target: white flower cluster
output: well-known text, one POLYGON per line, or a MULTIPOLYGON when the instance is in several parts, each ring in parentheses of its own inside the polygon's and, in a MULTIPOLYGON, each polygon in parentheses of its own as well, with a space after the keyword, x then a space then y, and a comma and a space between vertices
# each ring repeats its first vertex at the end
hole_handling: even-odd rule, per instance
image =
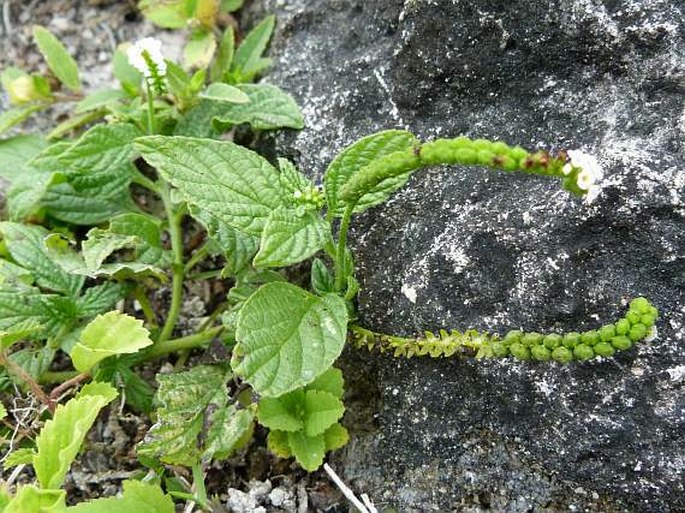
POLYGON ((160 40, 148 37, 138 41, 126 50, 129 63, 143 74, 146 79, 160 79, 166 75, 166 63, 162 51, 162 43, 160 40))
POLYGON ((597 196, 599 188, 596 184, 603 178, 603 171, 601 166, 595 157, 579 150, 570 150, 567 152, 570 159, 568 163, 564 166, 562 170, 565 175, 570 174, 574 168, 581 168, 581 171, 577 174, 576 183, 579 189, 587 192, 587 197, 588 201, 592 201, 597 196))

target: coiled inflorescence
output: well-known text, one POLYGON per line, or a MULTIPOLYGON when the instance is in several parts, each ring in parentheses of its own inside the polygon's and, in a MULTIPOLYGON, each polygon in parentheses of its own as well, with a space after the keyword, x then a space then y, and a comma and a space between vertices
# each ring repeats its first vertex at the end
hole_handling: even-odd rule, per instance
POLYGON ((561 363, 567 363, 573 360, 587 360, 597 356, 610 357, 617 351, 627 350, 637 342, 647 339, 656 333, 655 323, 658 317, 658 311, 647 299, 640 297, 631 301, 629 310, 625 317, 613 324, 606 325, 596 330, 558 334, 543 334, 535 332, 509 331, 502 339, 496 334, 480 333, 474 330, 469 330, 465 332, 441 330, 438 335, 427 332, 424 338, 404 338, 375 333, 355 325, 350 328, 350 338, 357 347, 366 347, 370 350, 391 351, 397 356, 411 357, 428 355, 435 358, 455 356, 482 358, 501 358, 512 357, 522 360, 536 360, 541 361, 554 360, 561 363))
POLYGON ((414 148, 398 151, 375 160, 355 174, 340 191, 340 199, 345 202, 356 203, 367 191, 371 190, 385 180, 399 176, 423 167, 448 164, 471 165, 479 165, 509 171, 521 171, 533 174, 556 177, 562 179, 563 187, 574 194, 584 196, 588 191, 579 186, 578 175, 584 172, 582 168, 569 162, 568 154, 562 151, 555 155, 542 151, 532 153, 519 146, 510 146, 503 142, 495 142, 484 139, 472 139, 463 136, 452 139, 439 139, 423 144, 417 144, 414 148))

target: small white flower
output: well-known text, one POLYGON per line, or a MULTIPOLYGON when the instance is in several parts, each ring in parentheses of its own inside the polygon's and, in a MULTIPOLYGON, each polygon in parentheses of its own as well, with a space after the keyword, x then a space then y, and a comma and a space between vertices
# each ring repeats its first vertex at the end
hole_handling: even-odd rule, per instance
POLYGON ((302 198, 303 194, 302 191, 298 190, 297 190, 295 191, 294 191, 293 195, 295 199, 299 199, 302 198))
POLYGON ((569 150, 568 154, 570 158, 570 162, 565 165, 562 171, 566 175, 570 173, 574 167, 583 169, 578 173, 577 180, 577 184, 579 188, 585 191, 590 191, 593 186, 602 178, 603 174, 602 168, 595 157, 578 150, 569 150))
POLYGON ((140 71, 146 79, 152 78, 157 79, 166 76, 166 63, 162 51, 162 43, 160 40, 148 37, 138 41, 127 50, 127 56, 130 64, 140 71))

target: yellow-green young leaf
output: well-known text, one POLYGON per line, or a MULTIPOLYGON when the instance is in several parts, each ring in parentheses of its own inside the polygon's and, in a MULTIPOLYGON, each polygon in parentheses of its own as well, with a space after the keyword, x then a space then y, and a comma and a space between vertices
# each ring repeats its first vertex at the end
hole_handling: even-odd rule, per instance
POLYGON ((34 457, 36 453, 33 448, 20 448, 14 450, 7 456, 3 462, 3 469, 7 470, 8 469, 16 466, 22 464, 32 464, 34 457))
POLYGON ((302 431, 287 433, 288 442, 293 455, 301 466, 307 471, 312 472, 316 470, 323 464, 323 460, 325 455, 326 447, 325 439, 323 434, 312 437, 308 436, 302 431))
POLYGON ((349 440, 349 434, 346 428, 337 423, 329 427, 324 434, 324 436, 326 447, 326 451, 330 451, 338 449, 346 445, 349 440))
POLYGON ((297 263, 310 257, 320 250, 330 238, 330 231, 328 223, 316 212, 306 212, 300 216, 294 209, 280 208, 273 211, 269 217, 263 231, 259 251, 253 261, 254 267, 283 267, 297 263))
POLYGON ((186 68, 205 68, 209 66, 215 51, 217 45, 212 32, 208 31, 201 31, 193 34, 190 40, 186 45, 183 52, 183 57, 186 68))
POLYGON ((186 0, 141 0, 138 7, 146 18, 154 24, 160 27, 165 28, 178 29, 186 26, 190 14, 186 9, 186 0))
POLYGON ((231 71, 238 76, 238 81, 243 82, 252 80, 255 76, 269 65, 270 61, 262 58, 262 55, 265 50, 274 28, 275 24, 275 16, 268 16, 248 33, 236 51, 232 62, 231 71))
POLYGON ((199 96, 205 99, 236 104, 242 104, 250 101, 250 97, 248 96, 237 87, 222 83, 211 83, 199 96))
POLYGON ((81 83, 77 64, 58 39, 42 26, 34 25, 33 30, 33 36, 38 46, 50 69, 55 75, 65 86, 74 91, 80 91, 81 87, 81 83))
POLYGON ((239 344, 237 350, 240 359, 235 361, 234 370, 245 378, 260 395, 275 397, 310 383, 329 368, 341 353, 345 341, 347 328, 347 309, 343 300, 334 294, 318 297, 294 285, 276 282, 265 285, 249 298, 240 311, 236 335, 239 344))
POLYGON ((81 334, 79 342, 73 347, 70 355, 74 366, 79 372, 86 372, 93 368, 100 361, 110 356, 119 354, 134 353, 152 344, 148 330, 143 327, 143 322, 139 320, 117 311, 113 311, 98 316, 86 326, 81 334))
MULTIPOLYGON (((202 365, 180 373, 168 375, 157 375, 159 386, 155 400, 160 406, 157 411, 157 421, 148 432, 143 442, 138 445, 137 450, 139 455, 157 458, 167 463, 191 466, 199 462, 206 449, 207 436, 212 418, 222 418, 217 414, 218 410, 226 408, 228 398, 226 383, 231 376, 231 372, 221 366, 202 365)), ((220 433, 216 441, 218 450, 224 449, 219 442, 220 433)))
POLYGON ((344 383, 342 372, 336 368, 330 368, 307 386, 307 390, 312 390, 328 392, 330 394, 339 399, 342 398, 344 383))
POLYGON ((276 86, 265 84, 241 84, 236 86, 249 100, 245 103, 228 105, 215 115, 213 124, 219 131, 224 131, 235 125, 246 123, 251 125, 253 129, 266 130, 285 128, 302 129, 304 125, 304 119, 299 107, 291 96, 276 86))
POLYGON ((243 7, 244 0, 221 0, 221 10, 225 12, 234 12, 238 10, 243 7))
POLYGON ((123 494, 119 497, 104 498, 82 503, 68 509, 67 513, 109 513, 118 512, 141 513, 174 513, 175 509, 171 497, 163 493, 158 485, 145 483, 126 479, 123 483, 123 494))
MULTIPOLYGON (((343 213, 346 205, 338 199, 339 190, 350 180, 350 177, 375 160, 395 152, 411 148, 419 142, 412 133, 400 130, 387 130, 364 138, 347 147, 333 160, 327 169, 324 178, 325 192, 329 210, 339 217, 343 213)), ((360 212, 380 203, 386 200, 390 194, 404 185, 410 174, 405 174, 382 182, 372 190, 367 192, 357 203, 355 212, 360 212)))
POLYGON ((66 513, 66 503, 65 505, 66 492, 63 490, 47 489, 40 489, 32 485, 20 487, 14 497, 1 513, 66 513))
POLYGON ((329 427, 337 422, 342 417, 345 408, 342 402, 330 393, 316 390, 308 390, 305 395, 305 432, 308 436, 313 437, 324 433, 329 427))
POLYGON ((292 397, 298 393, 302 396, 301 390, 276 398, 271 398, 267 397, 260 400, 258 407, 258 419, 260 424, 272 430, 292 432, 304 429, 304 424, 297 411, 297 399, 292 397))
POLYGON ((7 417, 8 413, 3 403, 0 402, 0 420, 5 419, 3 418, 7 417))
POLYGON ((211 30, 213 29, 216 23, 216 17, 218 13, 220 5, 219 0, 194 0, 196 3, 194 18, 202 24, 206 29, 211 30))
POLYGON ((117 394, 116 389, 107 384, 101 383, 85 385, 80 393, 64 405, 58 405, 53 418, 47 421, 36 439, 37 454, 33 457, 33 464, 39 483, 43 489, 58 489, 62 484, 70 466, 80 449, 87 432, 94 422, 100 410, 115 398, 117 394), (92 394, 95 390, 99 394, 92 394))
POLYGON ((282 205, 284 201, 284 194, 280 185, 277 171, 265 159, 254 152, 230 142, 182 137, 148 136, 137 139, 136 146, 145 160, 178 189, 187 202, 215 216, 221 221, 250 235, 259 237, 271 211, 282 205))
POLYGON ((271 430, 268 435, 267 440, 267 446, 270 451, 281 458, 289 458, 293 455, 288 440, 288 432, 275 430, 271 430))
POLYGON ((230 69, 235 50, 235 35, 233 27, 229 25, 224 32, 218 47, 210 72, 210 80, 213 82, 219 82, 223 80, 225 75, 230 69))

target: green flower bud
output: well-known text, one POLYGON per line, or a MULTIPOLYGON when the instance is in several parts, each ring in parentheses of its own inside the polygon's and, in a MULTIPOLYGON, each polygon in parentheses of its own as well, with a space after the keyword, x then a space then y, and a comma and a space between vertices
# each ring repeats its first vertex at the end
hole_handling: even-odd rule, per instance
POLYGON ((631 325, 634 325, 640 322, 641 318, 641 314, 636 311, 632 310, 631 310, 627 313, 625 318, 629 321, 631 325))
POLYGON ((626 336, 617 336, 611 339, 611 343, 614 348, 618 350, 625 350, 629 349, 632 345, 631 339, 626 336))
POLYGON ((468 148, 462 148, 454 151, 455 163, 466 165, 472 165, 478 163, 478 155, 476 151, 472 149, 468 148))
POLYGON ((503 342, 505 345, 509 345, 520 342, 523 336, 523 332, 519 330, 511 330, 504 336, 503 342))
POLYGON ((617 335, 625 335, 630 331, 631 323, 626 319, 621 319, 616 323, 616 327, 615 330, 617 335))
POLYGON ((495 357, 499 358, 503 358, 509 356, 509 349, 504 343, 497 341, 499 342, 493 342, 491 345, 492 352, 495 357))
POLYGON ((551 357, 551 351, 543 345, 534 345, 530 350, 533 359, 540 361, 548 361, 551 357))
POLYGON ((572 332, 564 334, 563 339, 563 345, 568 348, 572 349, 577 346, 580 342, 581 335, 576 332, 572 332))
POLYGON ((651 306, 650 302, 646 298, 642 297, 638 297, 633 299, 630 303, 630 310, 633 310, 641 314, 649 313, 651 306))
POLYGON ((560 363, 566 363, 570 362, 573 358, 573 354, 571 350, 565 347, 556 347, 552 352, 552 358, 556 361, 560 363))
POLYGON ((648 313, 654 317, 656 320, 658 317, 658 310, 656 307, 652 306, 651 305, 648 313))
POLYGON ((562 335, 556 334, 548 334, 543 338, 543 342, 546 347, 551 350, 561 346, 563 339, 562 335))
POLYGON ((520 343, 514 343, 510 345, 509 349, 512 355, 516 358, 520 360, 530 360, 530 353, 529 349, 520 343))
POLYGON ((480 138, 482 139, 477 139, 473 140, 471 144, 472 148, 478 151, 484 150, 490 152, 494 151, 492 149, 493 143, 489 140, 480 138))
POLYGON ((531 347, 536 345, 540 345, 542 343, 543 337, 540 333, 535 332, 531 332, 523 335, 521 339, 521 344, 527 347, 531 347))
POLYGON ((641 315, 640 323, 644 325, 648 328, 652 327, 654 325, 655 321, 655 317, 653 316, 649 313, 641 315))
POLYGON ((614 324, 610 324, 602 327, 599 331, 599 336, 602 342, 609 342, 616 334, 616 330, 614 324))
POLYGON ((598 342, 600 341, 600 337, 598 332, 594 330, 590 330, 585 332, 581 334, 581 342, 585 344, 590 346, 594 346, 598 342))
POLYGON ((527 151, 523 148, 520 146, 515 146, 510 150, 509 154, 511 158, 515 160, 520 161, 524 159, 529 155, 527 151))
POLYGON ((484 166, 491 166, 495 154, 488 150, 480 150, 477 154, 478 163, 484 166))
POLYGON ((585 344, 579 344, 573 349, 573 353, 575 357, 579 360, 587 360, 593 358, 595 354, 594 353, 593 348, 585 344))
POLYGON ((647 333, 647 327, 640 323, 633 325, 628 335, 628 336, 633 342, 637 342, 645 337, 647 333))
POLYGON ((491 151, 497 154, 504 155, 508 154, 511 150, 510 146, 505 143, 501 141, 497 141, 492 143, 490 147, 491 151))
POLYGON ((603 341, 596 344, 593 348, 596 354, 605 357, 610 357, 614 355, 615 351, 613 346, 609 342, 603 341))

